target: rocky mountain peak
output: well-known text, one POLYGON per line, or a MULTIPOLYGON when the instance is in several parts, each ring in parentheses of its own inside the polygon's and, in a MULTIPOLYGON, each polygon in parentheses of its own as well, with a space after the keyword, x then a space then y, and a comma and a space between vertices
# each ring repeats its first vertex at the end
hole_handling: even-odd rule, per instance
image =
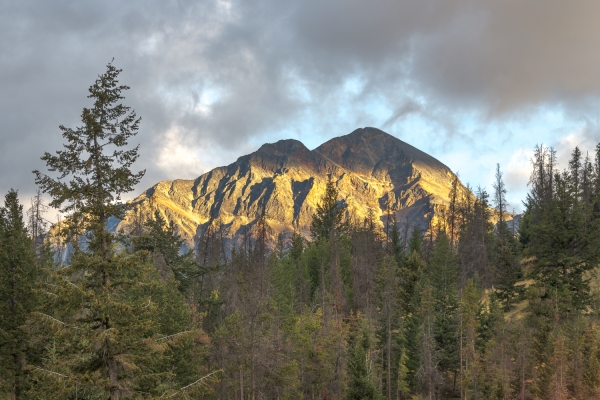
POLYGON ((299 153, 305 153, 310 151, 303 143, 297 140, 293 139, 284 139, 278 141, 274 143, 267 143, 262 145, 256 152, 257 154, 261 154, 279 156, 292 156, 299 153))
POLYGON ((395 137, 376 128, 367 127, 358 129, 347 135, 334 138, 319 146, 315 151, 332 161, 343 167, 369 174, 375 174, 385 166, 389 168, 400 168, 408 164, 418 165, 425 169, 434 169, 444 173, 451 170, 436 159, 395 137))
POLYGON ((441 206, 447 203, 452 180, 455 176, 448 167, 436 159, 389 134, 376 128, 367 127, 358 129, 349 134, 331 139, 310 152, 300 141, 291 139, 265 144, 255 152, 241 157, 229 166, 216 168, 193 180, 177 180, 160 182, 134 200, 132 209, 118 227, 126 230, 135 215, 150 214, 158 209, 168 222, 173 222, 179 234, 191 245, 202 235, 208 225, 217 219, 223 224, 226 236, 234 239, 253 225, 264 207, 274 233, 290 233, 295 230, 307 235, 312 217, 323 195, 328 179, 333 180, 353 216, 359 220, 374 210, 382 225, 390 212, 396 213, 396 220, 404 224, 419 225, 426 228, 441 206))

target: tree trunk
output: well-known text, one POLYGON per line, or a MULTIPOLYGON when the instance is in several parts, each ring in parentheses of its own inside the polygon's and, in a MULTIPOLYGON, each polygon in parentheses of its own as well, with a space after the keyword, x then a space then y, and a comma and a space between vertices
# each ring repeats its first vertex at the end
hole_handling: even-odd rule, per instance
POLYGON ((13 357, 15 368, 15 374, 14 378, 13 387, 12 400, 16 400, 20 398, 20 377, 21 367, 19 357, 17 353, 13 353, 13 357))
POLYGON ((243 370, 240 369, 240 400, 244 400, 244 392, 243 375, 243 370))
POLYGON ((388 310, 387 321, 387 348, 388 346, 387 353, 387 400, 391 400, 391 343, 391 321, 390 310, 388 310))
POLYGON ((108 366, 108 370, 110 387, 110 400, 119 400, 121 395, 121 391, 119 387, 117 367, 115 360, 111 358, 107 361, 108 366))

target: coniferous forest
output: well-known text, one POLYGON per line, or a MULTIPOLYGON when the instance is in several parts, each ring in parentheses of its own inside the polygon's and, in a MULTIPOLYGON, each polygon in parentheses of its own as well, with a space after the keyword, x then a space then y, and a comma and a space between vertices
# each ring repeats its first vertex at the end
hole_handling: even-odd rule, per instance
POLYGON ((7 399, 123 399, 128 398, 317 399, 600 399, 600 282, 596 276, 600 259, 600 144, 593 161, 575 147, 566 170, 558 170, 555 149, 535 147, 525 211, 517 228, 505 202, 506 189, 499 165, 492 190, 463 191, 456 178, 449 204, 428 227, 401 228, 389 211, 383 221, 376 220, 374 212, 362 221, 350 215, 331 178, 312 222, 309 236, 274 237, 264 210, 233 249, 226 246, 218 218, 212 222, 191 251, 181 253, 183 242, 160 214, 139 222, 131 232, 108 232, 109 218, 121 216, 126 208, 120 196, 131 191, 145 174, 134 169, 139 150, 133 144, 141 119, 121 102, 128 87, 118 83, 119 70, 111 64, 89 89, 93 107, 83 109, 79 128, 60 127, 65 148, 42 156, 48 171, 33 171, 40 190, 25 213, 15 190, 6 194, 0 217, 0 395, 7 399), (44 216, 50 206, 68 216, 50 228, 44 216))

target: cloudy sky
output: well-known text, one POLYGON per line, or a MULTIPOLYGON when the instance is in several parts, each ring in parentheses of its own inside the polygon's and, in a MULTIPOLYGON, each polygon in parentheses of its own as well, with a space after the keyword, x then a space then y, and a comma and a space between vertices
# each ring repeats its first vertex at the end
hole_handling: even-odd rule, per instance
POLYGON ((121 82, 130 86, 125 100, 141 117, 139 168, 148 170, 136 193, 163 179, 192 178, 217 166, 225 165, 267 143, 286 138, 300 139, 311 149, 328 139, 365 126, 378 127, 440 159, 473 186, 491 187, 496 163, 500 163, 508 185, 510 201, 518 211, 526 192, 531 152, 537 143, 556 147, 563 166, 575 145, 592 152, 600 137, 600 1, 537 0, 305 0, 297 1, 265 0, 149 0, 131 1, 0 0, 0 194, 14 186, 25 199, 35 191, 31 170, 45 168, 39 156, 62 148, 60 124, 77 127, 82 108, 89 105, 86 90, 113 57, 115 66, 122 68, 121 82))

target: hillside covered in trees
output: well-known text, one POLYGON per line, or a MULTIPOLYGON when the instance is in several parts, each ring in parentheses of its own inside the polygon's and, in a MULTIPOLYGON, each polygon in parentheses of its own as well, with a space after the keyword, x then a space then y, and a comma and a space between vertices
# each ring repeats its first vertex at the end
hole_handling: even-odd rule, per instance
POLYGON ((600 397, 600 285, 597 277, 600 243, 600 145, 592 161, 575 148, 566 171, 558 171, 554 149, 536 147, 526 207, 518 232, 507 224, 506 191, 499 165, 492 193, 480 187, 474 195, 456 183, 450 187, 444 213, 426 229, 401 230, 392 214, 382 228, 373 211, 354 217, 330 178, 310 219, 309 238, 298 232, 274 240, 266 207, 257 209, 255 219, 235 246, 227 250, 219 219, 211 220, 191 251, 181 254, 183 241, 160 213, 136 221, 131 230, 112 233, 107 230, 108 219, 128 211, 119 198, 141 180, 143 172, 132 172, 138 147, 126 147, 138 131, 139 121, 134 112, 120 102, 127 87, 117 84, 119 70, 110 64, 90 89, 93 108, 83 110, 81 128, 61 128, 66 145, 60 152, 44 154, 50 175, 34 170, 41 191, 25 215, 14 190, 7 193, 0 214, 0 397, 15 399, 86 399, 165 398, 267 399, 591 399, 600 397), (51 205, 69 216, 53 230, 57 236, 50 241, 41 193, 51 196, 51 205), (67 242, 72 249, 68 258, 56 256, 67 242))

